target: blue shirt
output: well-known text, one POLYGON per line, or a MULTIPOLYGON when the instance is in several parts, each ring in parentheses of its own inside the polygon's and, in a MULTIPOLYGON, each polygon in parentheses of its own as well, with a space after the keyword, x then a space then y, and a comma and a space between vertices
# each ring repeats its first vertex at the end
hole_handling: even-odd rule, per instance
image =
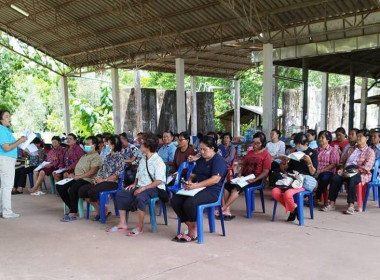
POLYGON ((5 151, 2 146, 4 144, 12 144, 17 141, 16 140, 12 134, 11 130, 7 127, 2 125, 0 125, 0 156, 6 156, 14 158, 17 158, 17 148, 15 148, 9 151, 5 151))
POLYGON ((161 157, 165 164, 168 162, 173 162, 174 160, 174 156, 176 151, 176 147, 174 143, 170 143, 169 145, 163 145, 158 151, 158 155, 161 157))
POLYGON ((192 172, 196 175, 193 180, 193 182, 200 182, 210 178, 215 175, 221 176, 221 180, 217 184, 213 186, 207 187, 206 190, 212 191, 214 194, 219 195, 220 189, 222 187, 225 177, 227 173, 227 166, 225 161, 223 157, 219 154, 215 154, 213 158, 207 161, 202 157, 196 161, 196 164, 192 172))
POLYGON ((220 144, 218 147, 218 154, 220 154, 223 158, 226 157, 227 153, 227 152, 223 144, 220 144))

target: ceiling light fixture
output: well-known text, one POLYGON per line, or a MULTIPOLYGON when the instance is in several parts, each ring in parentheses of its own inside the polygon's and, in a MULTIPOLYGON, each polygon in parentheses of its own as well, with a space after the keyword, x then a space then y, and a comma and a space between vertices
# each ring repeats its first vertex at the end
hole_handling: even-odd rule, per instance
POLYGON ((29 16, 29 13, 18 7, 12 4, 11 3, 11 8, 15 10, 21 14, 27 17, 29 16))

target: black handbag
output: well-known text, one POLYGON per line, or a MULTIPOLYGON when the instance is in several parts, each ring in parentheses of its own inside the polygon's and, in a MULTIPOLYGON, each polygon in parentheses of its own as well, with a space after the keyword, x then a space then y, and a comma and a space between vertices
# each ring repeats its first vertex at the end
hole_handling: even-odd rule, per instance
MULTIPOLYGON (((165 189, 161 189, 157 187, 158 189, 158 196, 161 201, 165 203, 167 203, 169 201, 169 197, 168 193, 166 189, 166 185, 165 184, 165 189)), ((146 159, 146 168, 149 176, 152 182, 154 181, 153 178, 150 173, 148 167, 148 163, 146 159)))

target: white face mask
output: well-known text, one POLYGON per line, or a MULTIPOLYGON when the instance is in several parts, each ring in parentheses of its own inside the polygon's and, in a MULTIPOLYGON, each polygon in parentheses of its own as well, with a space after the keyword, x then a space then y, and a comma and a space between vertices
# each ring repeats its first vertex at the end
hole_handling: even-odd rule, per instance
POLYGON ((300 146, 295 149, 298 151, 304 151, 308 148, 305 148, 300 146))

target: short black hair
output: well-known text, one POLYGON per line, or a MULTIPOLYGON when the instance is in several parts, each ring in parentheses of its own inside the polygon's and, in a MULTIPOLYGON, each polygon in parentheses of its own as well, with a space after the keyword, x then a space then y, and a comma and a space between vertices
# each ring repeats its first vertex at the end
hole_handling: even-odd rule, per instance
POLYGON ((265 134, 263 132, 259 131, 260 132, 256 132, 253 136, 253 139, 258 138, 259 138, 261 143, 262 149, 266 147, 267 142, 265 134))
POLYGON ((205 136, 201 139, 200 143, 202 143, 207 146, 207 147, 213 149, 216 153, 218 150, 218 148, 216 143, 216 139, 214 137, 210 136, 205 136))
POLYGON ((315 137, 316 135, 316 131, 313 129, 308 129, 306 133, 310 134, 315 137))
POLYGON ((232 141, 232 136, 230 132, 225 132, 222 136, 223 139, 226 135, 227 136, 231 139, 229 140, 232 141))
POLYGON ((163 134, 166 133, 170 134, 172 138, 173 136, 174 138, 174 134, 171 130, 167 130, 163 132, 163 134))
POLYGON ((180 137, 181 136, 189 142, 190 142, 190 136, 188 132, 186 131, 184 131, 180 133, 179 136, 180 137))
POLYGON ((158 137, 152 133, 150 132, 148 132, 143 135, 141 144, 148 148, 151 153, 156 152, 156 151, 158 147, 158 137))
POLYGON ((42 140, 38 137, 37 137, 33 139, 32 143, 35 144, 41 144, 42 142, 42 140))
POLYGON ((351 131, 349 132, 354 131, 355 131, 356 135, 358 133, 359 129, 355 128, 353 128, 349 130, 351 131))
POLYGON ((207 133, 207 136, 212 136, 215 140, 216 142, 218 140, 218 136, 216 132, 211 131, 207 133))
POLYGON ((294 138, 294 143, 297 144, 301 144, 303 145, 308 144, 308 140, 306 134, 304 132, 300 132, 296 134, 294 138))
POLYGON ((97 137, 95 136, 90 136, 85 139, 87 140, 91 140, 92 144, 95 145, 95 150, 98 151, 99 147, 99 142, 97 137))
POLYGON ((324 131, 320 131, 318 134, 318 139, 322 137, 324 135, 329 144, 331 143, 332 139, 332 134, 331 132, 327 130, 322 130, 324 131))
POLYGON ((280 138, 282 134, 281 134, 280 130, 276 129, 273 129, 270 131, 275 132, 277 133, 279 138, 280 138))
POLYGON ((120 152, 122 149, 122 145, 120 139, 121 138, 117 135, 112 135, 106 139, 108 140, 106 141, 110 141, 111 144, 114 145, 114 152, 120 152))
POLYGON ((3 116, 5 113, 9 113, 10 115, 10 111, 6 109, 2 109, 4 110, 0 110, 0 120, 4 119, 3 118, 3 116))
POLYGON ((371 139, 370 135, 371 137, 371 135, 370 131, 368 129, 364 128, 365 129, 360 129, 357 133, 357 134, 361 134, 366 137, 368 137, 367 143, 370 143, 371 139))
POLYGON ((119 136, 124 138, 127 139, 127 135, 124 131, 123 133, 119 134, 119 136))
POLYGON ((60 143, 61 143, 61 138, 58 136, 53 136, 51 140, 52 141, 56 140, 57 141, 60 143))
POLYGON ((68 137, 69 136, 74 137, 72 138, 76 141, 77 140, 77 136, 73 133, 70 133, 66 136, 68 137))
POLYGON ((198 132, 197 134, 197 138, 200 139, 204 138, 203 137, 203 133, 198 132))

